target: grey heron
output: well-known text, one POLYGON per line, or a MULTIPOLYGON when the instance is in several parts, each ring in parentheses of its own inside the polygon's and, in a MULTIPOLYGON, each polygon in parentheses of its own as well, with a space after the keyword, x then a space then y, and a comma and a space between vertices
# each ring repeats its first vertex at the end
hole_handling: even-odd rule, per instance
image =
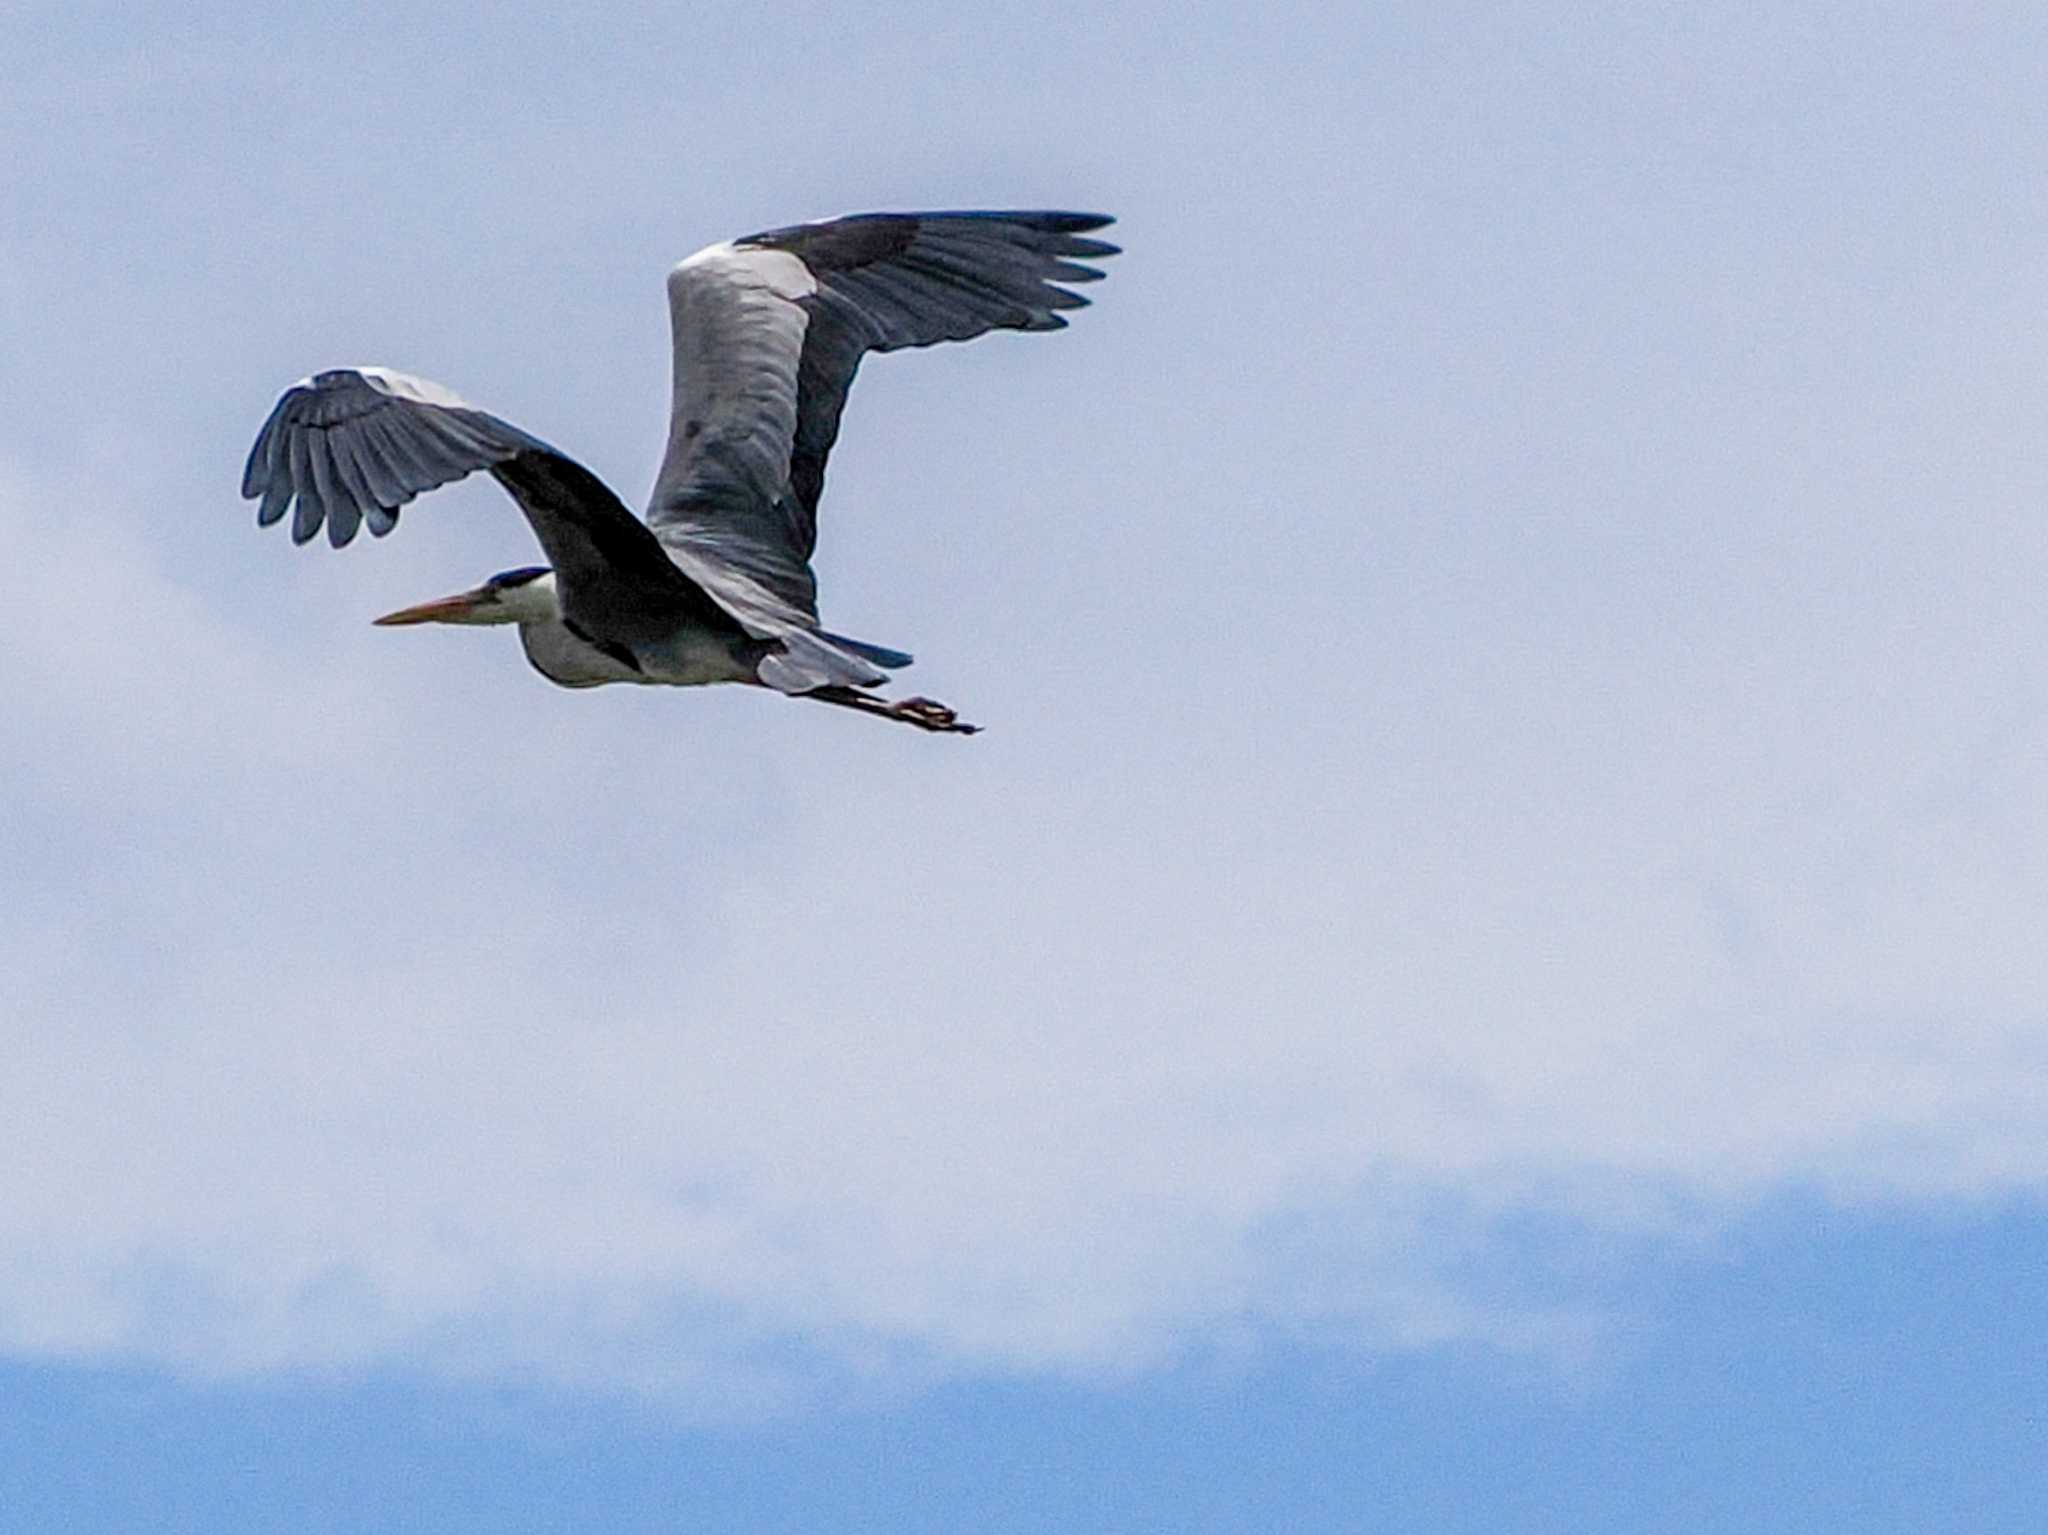
POLYGON ((517 502, 549 563, 497 574, 474 589, 384 615, 377 624, 515 624, 533 668, 558 685, 744 683, 864 711, 936 731, 972 733, 951 709, 923 697, 890 701, 874 693, 911 655, 823 629, 811 564, 824 470, 856 370, 864 354, 973 338, 995 329, 1054 330, 1087 299, 1063 286, 1103 275, 1083 261, 1117 254, 1118 247, 1090 237, 1109 217, 1051 210, 863 214, 776 229, 707 247, 676 265, 667 279, 673 338, 673 392, 667 446, 643 523, 590 471, 549 444, 429 382, 378 366, 317 372, 286 390, 258 433, 241 484, 264 527, 292 512, 291 538, 304 545, 325 526, 330 544, 341 548, 365 525, 382 537, 419 493, 486 469, 517 502))

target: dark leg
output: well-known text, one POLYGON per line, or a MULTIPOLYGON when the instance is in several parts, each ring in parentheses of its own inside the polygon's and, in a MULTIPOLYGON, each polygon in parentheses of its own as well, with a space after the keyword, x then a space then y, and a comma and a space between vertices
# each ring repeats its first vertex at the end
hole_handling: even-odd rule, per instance
POLYGON ((973 734, 981 728, 959 720, 953 710, 934 701, 920 697, 892 701, 849 687, 834 685, 811 690, 801 696, 903 722, 931 732, 973 734))

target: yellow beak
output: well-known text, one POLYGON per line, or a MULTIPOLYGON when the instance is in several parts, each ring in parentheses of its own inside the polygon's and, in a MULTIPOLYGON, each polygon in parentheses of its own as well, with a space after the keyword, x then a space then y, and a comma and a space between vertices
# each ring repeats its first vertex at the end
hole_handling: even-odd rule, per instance
POLYGON ((478 608, 491 597, 488 592, 471 591, 422 603, 395 611, 374 619, 373 623, 380 626, 399 626, 429 623, 462 623, 471 621, 478 608))

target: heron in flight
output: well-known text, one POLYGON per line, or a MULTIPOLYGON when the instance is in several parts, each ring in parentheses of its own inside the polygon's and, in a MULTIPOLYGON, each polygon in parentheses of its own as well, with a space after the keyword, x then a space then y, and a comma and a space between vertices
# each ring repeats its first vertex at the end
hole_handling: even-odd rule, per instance
POLYGON ((750 683, 946 733, 977 729, 929 698, 886 699, 873 692, 912 656, 822 628, 811 563, 824 470, 857 367, 865 354, 974 338, 994 329, 1054 330, 1087 299, 1063 286, 1103 275, 1083 261, 1117 254, 1117 247, 1088 235, 1112 222, 1102 215, 1045 210, 859 215, 782 228, 711 246, 684 260, 668 275, 674 382, 667 448, 643 523, 590 471, 554 447, 432 383, 381 367, 336 368, 300 381, 281 396, 252 446, 241 489, 266 527, 292 511, 291 538, 302 545, 322 530, 341 548, 365 525, 382 537, 417 494, 486 469, 519 505, 549 563, 500 573, 471 590, 385 615, 377 624, 516 624, 529 662, 559 685, 750 683))

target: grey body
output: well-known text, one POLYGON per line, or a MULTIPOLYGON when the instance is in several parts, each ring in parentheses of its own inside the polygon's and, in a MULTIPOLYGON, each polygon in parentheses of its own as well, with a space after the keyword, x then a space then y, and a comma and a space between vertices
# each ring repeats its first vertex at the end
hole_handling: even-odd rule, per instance
POLYGON ((1101 215, 1020 211, 864 215, 766 232, 697 252, 668 276, 675 375, 667 449, 643 523, 590 471, 547 443, 425 381, 376 367, 333 369, 301 381, 281 397, 252 447, 242 486, 265 526, 291 514, 292 539, 346 545, 363 525, 381 537, 418 493, 482 469, 494 475, 520 506, 550 565, 497 577, 476 590, 389 616, 388 622, 518 623, 528 660, 548 679, 576 688, 625 681, 687 686, 740 681, 892 715, 932 729, 966 729, 925 699, 892 706, 861 692, 911 661, 906 653, 836 635, 820 626, 811 560, 824 470, 852 379, 864 354, 972 338, 993 329, 1057 330, 1063 311, 1087 302, 1062 285, 1101 277, 1078 259, 1114 255, 1116 247, 1086 236, 1110 221, 1101 215))
POLYGON ((635 647, 630 661, 575 634, 564 621, 554 597, 554 573, 541 572, 535 584, 537 601, 529 601, 510 621, 518 623, 522 648, 534 669, 561 686, 580 688, 616 682, 686 686, 752 681, 764 646, 735 626, 684 624, 644 640, 635 647))

